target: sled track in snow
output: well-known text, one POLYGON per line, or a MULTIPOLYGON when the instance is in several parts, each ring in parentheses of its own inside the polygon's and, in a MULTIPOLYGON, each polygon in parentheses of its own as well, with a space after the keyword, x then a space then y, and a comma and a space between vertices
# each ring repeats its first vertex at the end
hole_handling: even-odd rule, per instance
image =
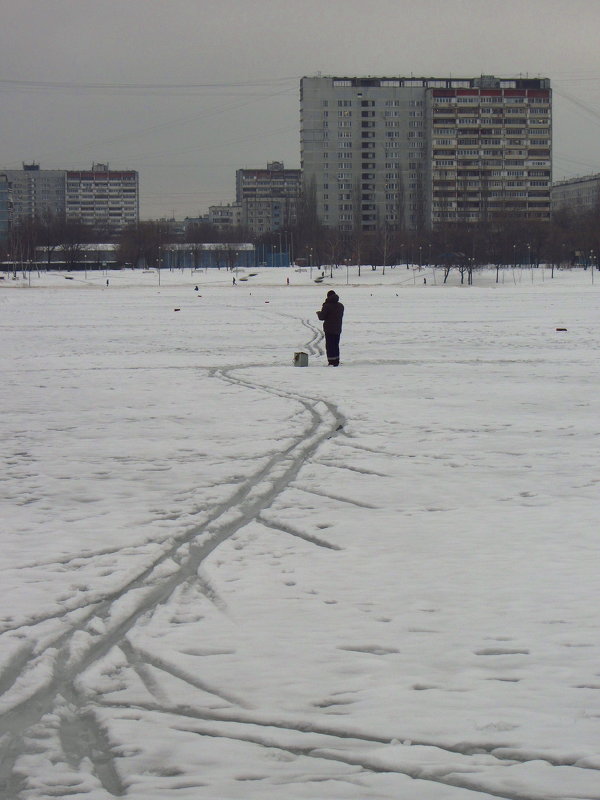
MULTIPOLYGON (((28 750, 24 738, 51 711, 69 720, 61 739, 64 747, 83 747, 95 766, 95 772, 107 791, 116 796, 124 794, 100 731, 93 723, 88 700, 80 697, 74 685, 77 677, 116 646, 124 642, 124 649, 132 656, 125 637, 140 618, 152 611, 186 581, 196 575, 201 564, 219 545, 261 514, 294 479, 303 465, 326 439, 331 438, 345 423, 334 404, 255 383, 239 374, 246 364, 211 370, 210 377, 238 386, 272 394, 299 403, 308 415, 309 423, 285 449, 272 455, 263 467, 243 482, 228 499, 199 514, 202 520, 161 546, 161 553, 131 580, 95 601, 65 612, 47 615, 27 624, 29 634, 39 626, 38 646, 25 645, 6 665, 0 677, 0 700, 3 712, 0 718, 0 743, 2 759, 0 766, 0 800, 16 800, 21 787, 21 779, 14 769, 17 758, 28 750), (42 627, 46 621, 62 620, 63 631, 44 637, 42 627)), ((307 347, 312 353, 318 353, 319 331, 306 323, 314 335, 307 347)), ((76 761, 82 755, 78 750, 73 755, 76 761)), ((315 539, 314 545, 330 546, 315 539)), ((281 529, 289 535, 297 534, 281 529)))

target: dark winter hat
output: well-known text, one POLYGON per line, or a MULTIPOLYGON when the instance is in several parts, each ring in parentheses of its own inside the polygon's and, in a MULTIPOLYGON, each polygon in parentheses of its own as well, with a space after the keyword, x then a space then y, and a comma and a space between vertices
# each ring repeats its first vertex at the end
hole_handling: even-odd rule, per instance
POLYGON ((330 290, 327 293, 327 297, 330 297, 337 296, 335 292, 336 291, 330 290))

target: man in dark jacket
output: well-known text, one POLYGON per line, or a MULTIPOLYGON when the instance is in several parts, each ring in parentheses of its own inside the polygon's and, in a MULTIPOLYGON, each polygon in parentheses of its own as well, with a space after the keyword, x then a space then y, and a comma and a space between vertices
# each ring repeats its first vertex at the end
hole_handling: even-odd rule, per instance
POLYGON ((342 329, 342 320, 344 312, 344 306, 339 300, 338 295, 332 290, 328 291, 326 299, 322 306, 321 310, 316 312, 319 320, 323 321, 323 328, 325 336, 326 350, 329 365, 338 367, 339 363, 339 342, 342 329))

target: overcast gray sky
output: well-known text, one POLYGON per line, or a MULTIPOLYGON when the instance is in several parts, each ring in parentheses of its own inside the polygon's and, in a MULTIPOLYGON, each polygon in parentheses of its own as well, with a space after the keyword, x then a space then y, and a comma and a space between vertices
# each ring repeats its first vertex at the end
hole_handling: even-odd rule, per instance
POLYGON ((0 168, 20 168, 23 162, 37 161, 44 168, 87 168, 95 161, 140 171, 141 217, 192 216, 206 211, 209 204, 235 200, 235 168, 264 166, 268 160, 283 160, 288 167, 299 167, 299 80, 302 75, 413 75, 471 77, 489 73, 504 77, 523 75, 550 77, 554 92, 554 179, 600 171, 600 0, 205 0, 0 0, 0 168))

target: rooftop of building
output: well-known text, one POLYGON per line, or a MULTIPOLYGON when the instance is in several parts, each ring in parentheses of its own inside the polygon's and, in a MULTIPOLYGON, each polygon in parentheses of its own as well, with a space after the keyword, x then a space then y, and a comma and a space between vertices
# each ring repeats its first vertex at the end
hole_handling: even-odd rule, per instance
POLYGON ((511 77, 507 78, 490 75, 483 75, 471 78, 422 76, 400 76, 386 77, 366 76, 362 77, 338 76, 324 76, 319 74, 315 76, 304 76, 301 80, 326 80, 331 81, 334 87, 367 87, 444 88, 509 88, 529 89, 550 88, 550 78, 540 77, 533 78, 526 76, 511 77))
POLYGON ((593 174, 573 177, 560 180, 553 183, 553 187, 563 186, 571 184, 581 183, 594 181, 596 180, 600 180, 600 173, 595 173, 593 174))

